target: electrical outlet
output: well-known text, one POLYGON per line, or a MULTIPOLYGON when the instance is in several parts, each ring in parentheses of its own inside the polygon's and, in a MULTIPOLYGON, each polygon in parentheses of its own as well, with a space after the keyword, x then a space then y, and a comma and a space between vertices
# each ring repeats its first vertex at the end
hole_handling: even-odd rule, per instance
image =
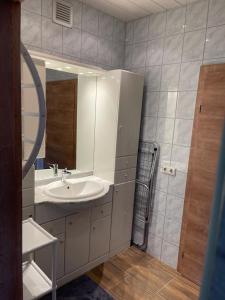
POLYGON ((176 169, 174 167, 170 166, 167 166, 165 165, 161 167, 161 172, 168 175, 175 176, 176 176, 176 169))

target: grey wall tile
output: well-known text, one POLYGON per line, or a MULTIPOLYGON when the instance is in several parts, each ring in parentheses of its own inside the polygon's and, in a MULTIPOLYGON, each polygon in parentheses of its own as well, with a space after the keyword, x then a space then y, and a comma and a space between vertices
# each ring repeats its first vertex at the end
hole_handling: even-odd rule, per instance
POLYGON ((151 234, 149 234, 149 236, 148 241, 149 241, 147 249, 147 253, 148 253, 153 256, 159 259, 160 259, 161 253, 162 243, 162 239, 151 234))
POLYGON ((41 4, 42 6, 41 0, 24 0, 22 3, 21 8, 28 11, 41 15, 41 4))
POLYGON ((193 91, 188 91, 186 92, 179 92, 178 95, 176 113, 176 118, 185 119, 193 119, 194 117, 195 106, 197 93, 193 91))
POLYGON ((154 141, 156 136, 157 120, 157 118, 153 117, 144 117, 142 120, 142 126, 141 135, 141 139, 145 141, 154 141))
POLYGON ((147 66, 160 65, 162 64, 163 55, 164 41, 163 39, 155 39, 157 40, 152 40, 148 42, 147 53, 147 58, 146 64, 147 66))
POLYGON ((174 127, 174 119, 166 118, 158 118, 157 123, 157 129, 156 138, 157 142, 166 143, 172 143, 174 127))
POLYGON ((188 63, 182 63, 181 67, 180 80, 179 85, 179 89, 180 91, 197 90, 199 77, 200 67, 202 63, 200 62, 192 62, 188 63))
POLYGON ((148 38, 149 19, 149 17, 145 17, 140 19, 139 19, 134 22, 134 40, 135 42, 146 41, 148 38))
POLYGON ((161 66, 155 66, 147 68, 146 67, 145 78, 145 82, 147 90, 148 91, 158 91, 160 90, 161 72, 161 66))
POLYGON ((201 29, 206 27, 207 20, 208 6, 208 1, 207 1, 203 0, 205 1, 200 1, 188 4, 187 9, 186 16, 186 20, 185 31, 191 31, 201 29))
POLYGON ((181 146, 175 145, 174 144, 172 148, 171 161, 171 165, 175 167, 178 171, 187 172, 188 168, 188 164, 189 158, 190 148, 188 147, 181 146))
POLYGON ((97 60, 98 46, 98 41, 97 37, 93 35, 86 32, 82 32, 82 43, 81 56, 85 59, 90 60, 94 62, 98 61, 97 60))
POLYGON ((113 39, 116 41, 124 42, 125 40, 125 23, 119 20, 114 18, 114 26, 113 39))
POLYGON ((22 41, 26 44, 28 44, 37 47, 41 47, 41 16, 38 15, 27 11, 22 11, 21 18, 21 31, 22 41))
POLYGON ((216 27, 208 28, 207 32, 206 41, 207 41, 206 44, 204 56, 204 59, 209 59, 216 58, 225 57, 225 26, 218 26, 220 27, 216 27))
POLYGON ((142 43, 138 43, 133 45, 133 49, 132 64, 133 67, 144 67, 146 62, 146 52, 147 46, 146 42, 142 43))
POLYGON ((163 236, 163 229, 164 219, 165 217, 163 215, 159 214, 152 213, 151 220, 151 227, 150 225, 149 233, 155 236, 162 238, 163 236))
POLYGON ((179 82, 180 64, 172 64, 170 65, 163 65, 162 70, 161 90, 162 91, 177 91, 178 89, 179 82))
POLYGON ((203 58, 203 54, 205 43, 205 38, 206 34, 205 30, 199 30, 201 31, 197 31, 185 33, 184 40, 184 44, 182 57, 182 61, 184 62, 200 60, 203 58))
POLYGON ((165 174, 160 171, 160 167, 158 170, 156 184, 156 189, 161 191, 167 193, 168 185, 168 178, 169 176, 165 174))
POLYGON ((170 163, 171 156, 171 152, 172 146, 173 145, 169 144, 160 143, 160 151, 159 164, 161 165, 165 163, 168 164, 170 163))
POLYGON ((172 36, 166 38, 165 42, 165 46, 163 59, 163 63, 166 64, 178 63, 181 62, 182 49, 183 43, 183 36, 181 33, 180 35, 172 36))
POLYGON ((100 36, 108 39, 112 39, 113 38, 114 22, 114 18, 111 16, 107 15, 103 13, 100 13, 99 18, 99 34, 100 36))
POLYGON ((125 42, 130 43, 132 43, 134 39, 134 22, 129 22, 127 23, 126 24, 126 31, 125 38, 125 42))
POLYGON ((179 247, 172 244, 168 243, 165 241, 164 240, 162 246, 161 261, 175 269, 177 268, 178 255, 179 251, 179 247))
POLYGON ((125 57, 124 64, 125 68, 128 68, 129 69, 132 65, 133 48, 133 45, 126 44, 125 49, 125 57))
POLYGON ((157 117, 159 104, 160 94, 160 92, 147 92, 149 93, 144 93, 143 104, 143 115, 146 116, 152 116, 157 117))
POLYGON ((166 31, 167 35, 182 33, 184 32, 185 19, 186 7, 180 7, 180 8, 169 10, 167 12, 167 18, 166 31))
POLYGON ((74 0, 72 1, 73 5, 73 25, 76 27, 81 28, 82 26, 82 6, 83 6, 81 2, 79 1, 74 0))
POLYGON ((225 1, 223 0, 210 0, 209 7, 208 22, 208 26, 215 26, 225 24, 225 1))
POLYGON ((180 220, 180 222, 182 221, 183 209, 184 203, 184 199, 183 197, 179 197, 172 195, 167 194, 166 207, 166 216, 172 218, 175 216, 176 216, 176 218, 180 220))
POLYGON ((161 92, 160 95, 159 108, 158 113, 158 117, 167 117, 171 118, 175 117, 176 108, 177 96, 177 92, 161 92))
POLYGON ((155 14, 154 14, 150 16, 149 27, 149 39, 154 39, 159 37, 163 37, 165 35, 166 25, 166 12, 161 12, 163 13, 155 14))
POLYGON ((63 27, 63 53, 79 58, 81 53, 81 32, 79 29, 73 28, 69 28, 63 27))
POLYGON ((192 128, 193 122, 192 120, 176 119, 175 123, 174 136, 173 144, 179 145, 182 146, 190 146, 191 142, 192 132, 192 128))
POLYGON ((54 23, 49 19, 43 17, 42 20, 42 47, 45 49, 57 52, 62 52, 62 26, 54 23))
POLYGON ((93 34, 98 35, 99 16, 99 12, 95 9, 89 6, 84 4, 83 6, 82 13, 82 30, 86 31, 93 34))
POLYGON ((165 215, 166 211, 166 200, 167 194, 161 191, 156 190, 155 192, 154 203, 153 201, 153 206, 152 210, 154 214, 158 214, 165 215))
POLYGON ((104 39, 99 39, 98 42, 98 62, 104 64, 108 65, 112 65, 112 42, 110 40, 104 39))
POLYGON ((51 19, 53 15, 53 4, 52 0, 42 0, 42 4, 41 8, 42 12, 42 16, 44 16, 51 19))
POLYGON ((124 65, 125 47, 123 43, 115 42, 113 42, 112 45, 112 66, 115 68, 123 68, 124 66, 124 65))
POLYGON ((186 185, 187 174, 179 171, 177 171, 176 174, 176 176, 169 176, 168 190, 168 194, 174 195, 180 197, 184 198, 186 185))
POLYGON ((164 226, 164 240, 169 243, 175 244, 175 245, 179 246, 180 237, 181 227, 181 223, 180 219, 176 218, 176 213, 171 217, 166 216, 164 226))

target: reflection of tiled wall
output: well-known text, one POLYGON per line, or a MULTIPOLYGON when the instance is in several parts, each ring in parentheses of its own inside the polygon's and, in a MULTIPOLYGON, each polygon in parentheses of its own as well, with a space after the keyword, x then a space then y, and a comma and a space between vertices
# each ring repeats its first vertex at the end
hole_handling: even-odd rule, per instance
POLYGON ((29 49, 33 49, 38 51, 42 51, 78 61, 107 68, 118 68, 122 67, 124 60, 124 49, 125 27, 125 23, 111 16, 105 14, 76 0, 68 0, 73 4, 74 10, 74 15, 73 28, 67 28, 52 22, 52 0, 25 0, 22 4, 22 22, 21 29, 22 39, 29 49))
POLYGON ((161 145, 161 161, 171 162, 177 169, 177 176, 173 177, 159 173, 157 183, 157 189, 152 221, 150 229, 148 251, 152 254, 171 266, 176 267, 178 252, 185 189, 193 120, 200 64, 207 63, 225 62, 225 0, 208 0, 190 4, 184 7, 153 15, 128 23, 126 30, 125 68, 145 74, 145 87, 142 126, 142 140, 156 140, 161 145))

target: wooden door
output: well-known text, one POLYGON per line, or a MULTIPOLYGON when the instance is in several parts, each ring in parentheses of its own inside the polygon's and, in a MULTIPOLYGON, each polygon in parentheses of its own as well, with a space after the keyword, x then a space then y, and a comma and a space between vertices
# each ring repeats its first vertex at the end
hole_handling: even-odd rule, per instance
POLYGON ((47 112, 46 135, 46 163, 58 163, 60 168, 76 169, 76 141, 77 107, 77 79, 72 80, 68 80, 56 81, 47 82, 46 87, 46 98, 47 112))
POLYGON ((207 65, 201 67, 196 106, 192 140, 189 164, 188 173, 182 229, 179 258, 178 269, 184 276, 198 284, 201 283, 203 273, 204 261, 207 246, 208 234, 208 230, 210 219, 215 183, 218 159, 225 116, 225 63, 218 65, 207 65))

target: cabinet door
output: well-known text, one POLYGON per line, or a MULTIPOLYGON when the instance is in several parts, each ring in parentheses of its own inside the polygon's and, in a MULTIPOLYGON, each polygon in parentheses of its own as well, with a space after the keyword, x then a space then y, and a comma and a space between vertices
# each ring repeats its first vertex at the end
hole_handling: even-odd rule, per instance
MULTIPOLYGON (((47 246, 35 252, 35 260, 38 265, 44 272, 49 278, 51 278, 52 264, 52 248, 51 246, 47 246)), ((63 277, 64 275, 64 258, 65 240, 65 236, 62 232, 62 234, 58 234, 54 236, 57 237, 59 241, 58 243, 57 254, 56 274, 57 279, 63 277)))
POLYGON ((114 191, 113 202, 112 223, 111 236, 110 250, 117 249, 125 243, 130 241, 131 239, 132 228, 133 212, 134 197, 135 183, 133 180, 132 182, 128 182, 120 185, 115 185, 114 191))
POLYGON ((109 252, 110 234, 111 216, 107 216, 109 217, 102 218, 97 220, 93 222, 91 227, 90 248, 90 261, 91 261, 100 257, 109 252))
POLYGON ((65 272, 70 273, 74 271, 80 267, 88 263, 89 255, 89 250, 90 228, 90 211, 85 210, 74 215, 70 216, 66 218, 66 234, 65 257, 65 272))
POLYGON ((140 128, 141 112, 142 107, 143 85, 143 78, 139 75, 127 72, 122 72, 121 92, 120 96, 119 111, 118 128, 117 151, 117 157, 121 156, 132 155, 136 155, 138 150, 138 145, 140 128))

